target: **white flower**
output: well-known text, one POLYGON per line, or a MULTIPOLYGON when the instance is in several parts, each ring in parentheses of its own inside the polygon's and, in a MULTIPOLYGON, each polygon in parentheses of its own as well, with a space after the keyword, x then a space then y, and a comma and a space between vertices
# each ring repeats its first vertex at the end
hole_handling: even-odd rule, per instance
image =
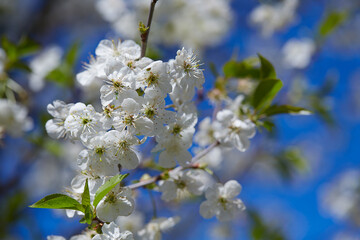
POLYGON ((117 64, 119 63, 115 62, 106 69, 107 78, 104 85, 100 88, 101 98, 101 102, 104 107, 110 104, 115 104, 116 106, 120 105, 125 98, 132 97, 136 97, 137 93, 133 90, 130 90, 135 86, 135 81, 132 76, 127 73, 126 68, 124 68, 122 64, 117 64))
MULTIPOLYGON (((92 239, 91 235, 92 235, 96 232, 92 231, 86 231, 81 234, 77 235, 71 237, 70 240, 90 240, 92 239)), ((47 240, 67 240, 64 237, 60 236, 59 236, 52 235, 47 237, 47 240)))
POLYGON ((205 80, 202 69, 199 69, 200 61, 195 58, 193 50, 187 50, 183 47, 182 50, 178 50, 175 60, 170 61, 171 73, 174 78, 181 79, 179 84, 183 87, 189 86, 192 90, 193 87, 201 88, 205 80))
POLYGON ((77 175, 72 179, 71 184, 71 190, 75 193, 82 194, 83 192, 86 180, 88 180, 89 191, 91 196, 94 196, 97 190, 101 185, 105 183, 105 181, 109 178, 101 178, 93 173, 91 170, 87 170, 89 171, 84 171, 80 174, 77 175))
POLYGON ((172 217, 168 218, 157 218, 152 220, 146 225, 144 229, 140 230, 138 233, 140 240, 161 240, 162 232, 164 232, 172 228, 180 221, 180 217, 172 217))
POLYGON ((209 117, 205 117, 199 124, 199 128, 197 132, 194 137, 194 140, 199 146, 204 147, 209 145, 215 142, 216 140, 214 136, 214 129, 211 122, 211 118, 209 117))
POLYGON ((160 95, 166 97, 166 95, 172 91, 172 87, 170 83, 170 78, 168 73, 167 64, 166 64, 161 61, 156 61, 154 62, 153 62, 144 69, 138 77, 137 82, 139 83, 138 87, 140 87, 144 89, 146 88, 145 92, 151 89, 152 90, 158 91, 160 95))
POLYGON ((123 167, 127 169, 132 169, 136 168, 139 164, 139 159, 133 148, 134 145, 138 145, 139 144, 139 140, 128 132, 129 131, 123 131, 111 130, 105 134, 105 140, 111 144, 112 146, 112 151, 113 157, 114 159, 118 159, 118 161, 121 165, 123 167))
POLYGON ((236 180, 231 180, 223 185, 221 184, 217 184, 210 188, 206 190, 205 197, 206 195, 206 200, 200 206, 200 214, 205 218, 210 218, 216 216, 218 220, 223 221, 228 221, 234 219, 239 212, 245 210, 245 206, 241 200, 235 197, 240 194, 241 186, 236 180))
POLYGON ((160 95, 159 95, 158 91, 153 90, 149 90, 145 93, 141 111, 141 113, 153 122, 154 126, 154 133, 158 133, 162 131, 163 131, 164 125, 165 124, 169 124, 175 121, 175 115, 176 113, 171 111, 165 110, 165 102, 164 98, 160 95))
POLYGON ((200 195, 204 192, 205 184, 206 179, 205 179, 203 173, 202 175, 203 170, 190 170, 185 172, 182 171, 174 173, 174 171, 169 172, 170 178, 164 181, 160 182, 159 189, 162 194, 161 198, 166 201, 171 201, 188 197, 189 194, 200 195))
POLYGON ((262 4, 257 7, 251 12, 250 17, 250 21, 255 25, 260 27, 261 31, 264 36, 271 36, 274 32, 283 28, 293 21, 298 3, 298 0, 284 0, 274 4, 262 4))
POLYGON ((0 118, 0 131, 1 133, 2 129, 12 136, 16 137, 20 136, 23 132, 23 131, 27 131, 31 129, 33 127, 33 123, 32 121, 28 116, 28 109, 23 106, 5 99, 0 99, 0 107, 1 111, 0 118))
POLYGON ((134 98, 128 98, 124 99, 121 105, 121 112, 114 116, 114 123, 113 125, 115 129, 120 130, 126 130, 131 133, 136 135, 153 136, 154 134, 153 132, 154 126, 153 122, 147 117, 141 115, 142 99, 143 98, 138 97, 134 98))
POLYGON ((117 164, 113 156, 110 143, 104 138, 105 132, 101 132, 92 138, 87 142, 83 144, 88 148, 83 150, 79 153, 78 162, 79 165, 82 170, 90 170, 94 174, 101 176, 112 176, 116 175, 119 171, 117 164))
POLYGON ((99 44, 95 51, 96 55, 102 58, 108 59, 115 58, 121 58, 132 59, 134 60, 139 58, 141 53, 141 49, 140 46, 133 41, 131 40, 127 40, 123 42, 119 41, 102 40, 99 44))
POLYGON ((144 223, 144 216, 141 212, 134 211, 131 215, 127 216, 119 216, 115 221, 115 223, 121 228, 119 229, 127 230, 131 232, 135 233, 143 227, 144 223))
POLYGON ((322 191, 321 200, 322 200, 321 204, 326 211, 333 217, 337 219, 344 220, 350 220, 358 226, 360 225, 360 212, 358 207, 360 203, 360 195, 359 191, 360 187, 360 172, 357 170, 349 170, 344 172, 333 181, 329 184, 326 185, 322 191))
POLYGON ((52 236, 47 236, 47 240, 67 240, 63 237, 61 236, 50 235, 52 236))
POLYGON ((314 43, 312 39, 306 38, 302 39, 290 39, 284 46, 282 50, 284 58, 283 59, 284 64, 289 67, 301 69, 307 67, 309 64, 314 53, 316 49, 315 43, 314 43))
POLYGON ((96 208, 97 216, 99 219, 105 222, 110 222, 115 220, 119 216, 127 216, 131 214, 134 208, 134 201, 131 195, 131 191, 129 188, 121 187, 116 187, 108 193, 100 202, 96 208))
POLYGON ((192 143, 192 138, 195 131, 194 125, 195 125, 197 121, 197 117, 192 114, 181 114, 183 115, 178 115, 175 122, 166 126, 166 130, 165 130, 156 137, 157 144, 151 152, 157 152, 163 150, 159 156, 159 165, 166 168, 170 168, 175 166, 177 160, 180 165, 185 167, 189 165, 192 158, 191 154, 187 149, 191 147, 192 143))
POLYGON ((66 131, 70 132, 70 137, 73 139, 77 139, 81 138, 82 141, 86 141, 91 134, 95 134, 102 130, 100 122, 99 122, 101 115, 95 111, 92 105, 87 105, 87 106, 83 103, 77 103, 69 109, 69 115, 66 119, 64 125, 66 131))
POLYGON ((58 46, 51 46, 46 48, 42 51, 42 52, 30 61, 29 66, 30 67, 32 71, 29 77, 29 83, 30 89, 34 90, 32 91, 37 91, 41 90, 44 86, 44 80, 47 75, 53 70, 60 65, 61 61, 62 53, 62 49, 58 46))
POLYGON ((113 222, 109 223, 111 224, 107 224, 105 223, 102 228, 102 234, 99 234, 93 237, 93 240, 134 240, 133 235, 130 231, 127 231, 121 232, 121 229, 113 222))
POLYGON ((65 121, 69 114, 70 108, 75 104, 67 104, 61 101, 58 100, 54 100, 53 104, 48 104, 47 109, 50 115, 51 115, 55 118, 53 119, 48 120, 45 126, 47 132, 49 136, 55 139, 57 139, 65 137, 67 133, 67 131, 64 125, 65 121))
POLYGON ((230 110, 225 109, 217 113, 217 119, 218 123, 214 125, 215 129, 216 129, 214 133, 215 138, 222 142, 224 145, 228 144, 237 148, 238 150, 243 152, 247 150, 250 144, 249 139, 255 136, 256 131, 255 124, 248 119, 242 120, 236 117, 234 113, 230 110))
POLYGON ((105 70, 106 63, 105 59, 101 58, 95 58, 94 56, 90 56, 90 62, 84 64, 85 71, 82 72, 77 74, 76 77, 77 82, 83 87, 86 88, 91 88, 91 87, 95 88, 95 85, 99 91, 100 85, 102 85, 102 81, 106 79, 105 70))

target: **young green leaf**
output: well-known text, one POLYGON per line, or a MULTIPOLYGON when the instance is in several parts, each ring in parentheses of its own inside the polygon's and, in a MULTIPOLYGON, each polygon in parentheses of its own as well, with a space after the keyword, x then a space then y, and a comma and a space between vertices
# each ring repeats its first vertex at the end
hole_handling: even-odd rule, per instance
POLYGON ((264 121, 262 126, 263 126, 267 131, 272 132, 275 126, 276 126, 273 122, 269 121, 264 121))
POLYGON ((294 106, 286 105, 272 105, 262 113, 268 117, 274 115, 282 114, 301 115, 308 115, 312 113, 308 110, 304 108, 294 106))
POLYGON ((94 218, 94 214, 92 209, 90 205, 88 205, 85 209, 85 215, 80 221, 80 223, 88 224, 92 224, 91 223, 94 218))
POLYGON ((246 78, 259 79, 260 77, 260 70, 254 66, 258 63, 257 58, 256 61, 252 58, 239 62, 234 60, 229 61, 224 65, 223 70, 225 77, 230 78, 246 78))
POLYGON ((346 11, 342 12, 333 11, 333 12, 328 13, 328 14, 325 18, 321 24, 319 28, 319 35, 324 38, 325 37, 332 33, 334 31, 348 18, 348 14, 346 11))
POLYGON ((19 60, 14 62, 13 62, 11 66, 11 68, 14 68, 28 72, 32 72, 31 68, 25 63, 19 60))
POLYGON ((1 41, 1 45, 5 52, 6 52, 6 56, 9 62, 15 62, 18 58, 18 53, 16 44, 15 44, 9 40, 6 36, 2 36, 1 41))
POLYGON ((252 105, 256 110, 265 109, 269 106, 276 95, 282 87, 283 85, 280 79, 267 79, 260 82, 255 90, 252 100, 252 105))
POLYGON ((18 44, 18 56, 20 57, 24 57, 34 53, 39 50, 40 46, 39 43, 36 42, 28 37, 23 36, 20 40, 18 44))
POLYGON ((70 87, 74 85, 74 74, 73 70, 75 65, 78 54, 79 43, 74 43, 67 52, 62 63, 56 68, 49 73, 46 77, 46 79, 47 79, 65 87, 70 87))
POLYGON ((262 80, 269 79, 267 78, 275 79, 276 77, 276 73, 275 69, 271 63, 270 61, 269 61, 260 54, 258 54, 258 56, 260 60, 260 77, 262 80))
POLYGON ((125 178, 130 174, 120 174, 113 177, 100 187, 99 188, 96 193, 95 196, 94 200, 93 205, 95 207, 95 209, 98 204, 106 195, 108 193, 118 184, 125 178))
POLYGON ((66 195, 62 194, 53 194, 47 196, 39 201, 28 207, 34 208, 38 208, 59 209, 70 209, 79 211, 84 212, 85 210, 84 208, 79 202, 72 198, 66 195))
POLYGON ((88 184, 88 180, 87 178, 85 183, 84 190, 84 191, 82 195, 82 204, 85 208, 85 206, 90 206, 90 196, 88 184))

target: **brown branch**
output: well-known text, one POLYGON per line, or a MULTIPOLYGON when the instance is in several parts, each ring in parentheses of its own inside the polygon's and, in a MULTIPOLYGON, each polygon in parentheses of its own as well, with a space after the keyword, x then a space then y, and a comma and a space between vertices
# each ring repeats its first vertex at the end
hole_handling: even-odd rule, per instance
POLYGON ((141 39, 141 56, 140 58, 144 57, 146 53, 147 43, 151 25, 154 12, 155 6, 158 0, 152 0, 150 7, 150 8, 147 25, 147 30, 140 35, 141 39))

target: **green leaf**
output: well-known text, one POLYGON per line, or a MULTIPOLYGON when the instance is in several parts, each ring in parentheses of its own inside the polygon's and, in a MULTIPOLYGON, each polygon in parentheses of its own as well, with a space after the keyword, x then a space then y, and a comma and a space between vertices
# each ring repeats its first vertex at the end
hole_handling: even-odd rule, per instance
POLYGON ((11 68, 15 68, 21 70, 23 70, 27 72, 32 72, 31 68, 25 63, 19 60, 15 62, 11 65, 11 68))
POLYGON ((333 12, 328 13, 324 20, 322 22, 319 28, 319 35, 324 38, 325 37, 327 36, 337 29, 348 17, 348 12, 345 11, 341 12, 335 11, 331 11, 333 12))
POLYGON ((79 43, 74 43, 67 52, 61 65, 49 73, 46 77, 47 79, 65 87, 70 87, 74 85, 74 74, 73 70, 75 65, 78 54, 79 43))
POLYGON ((7 59, 8 57, 9 62, 15 62, 17 60, 18 56, 17 50, 17 46, 13 43, 5 36, 3 36, 1 40, 1 43, 2 47, 6 53, 7 59))
POLYGON ((252 106, 257 110, 264 109, 271 104, 272 101, 283 85, 280 79, 267 79, 260 82, 259 83, 253 95, 252 102, 252 106))
POLYGON ((91 223, 94 218, 94 214, 93 210, 92 210, 90 205, 86 207, 85 210, 85 215, 80 221, 80 223, 87 224, 91 224, 91 223))
POLYGON ((295 169, 301 172, 305 171, 308 169, 308 165, 306 160, 301 153, 300 149, 293 147, 292 147, 288 149, 283 153, 283 157, 288 160, 295 169))
POLYGON ((82 195, 82 204, 84 207, 89 206, 90 206, 90 196, 88 184, 88 180, 87 178, 85 183, 84 190, 84 191, 82 195))
POLYGON ((273 122, 269 121, 264 121, 262 126, 267 130, 267 131, 272 132, 275 126, 275 124, 273 122))
POLYGON ((149 28, 150 27, 146 27, 144 23, 140 21, 139 24, 139 28, 138 28, 141 34, 142 34, 146 33, 149 28))
POLYGON ((284 180, 290 180, 295 172, 299 172, 302 173, 307 171, 308 169, 308 165, 307 161, 301 153, 300 149, 299 149, 295 147, 289 147, 289 148, 282 151, 278 154, 275 156, 275 160, 274 164, 275 168, 284 180))
POLYGON ((62 194, 53 194, 47 196, 39 201, 28 207, 34 208, 38 208, 59 209, 70 209, 79 211, 84 212, 84 208, 79 202, 72 198, 66 195, 62 194))
POLYGON ((125 178, 130 174, 120 174, 113 177, 100 187, 99 188, 96 193, 95 196, 93 204, 94 207, 96 208, 96 207, 101 200, 118 184, 125 178))
POLYGON ((18 56, 20 57, 24 57, 37 51, 38 49, 39 51, 40 46, 38 43, 31 39, 27 37, 22 37, 19 42, 18 45, 18 56))
POLYGON ((226 78, 246 78, 259 79, 260 77, 260 70, 254 66, 258 63, 257 59, 251 58, 239 62, 234 60, 231 60, 226 63, 223 68, 223 71, 226 78))
POLYGON ((282 114, 301 115, 308 115, 312 112, 304 108, 294 106, 286 105, 272 105, 263 112, 267 117, 274 115, 282 114))
POLYGON ((69 66, 69 67, 73 67, 76 62, 78 55, 79 43, 75 42, 76 43, 72 44, 65 57, 65 64, 69 66))
POLYGON ((258 54, 258 56, 260 60, 260 77, 262 80, 270 78, 276 78, 276 73, 275 69, 271 63, 270 61, 269 61, 260 54, 258 54))
POLYGON ((212 62, 209 63, 209 68, 214 77, 216 78, 220 75, 219 74, 217 70, 216 65, 212 62))

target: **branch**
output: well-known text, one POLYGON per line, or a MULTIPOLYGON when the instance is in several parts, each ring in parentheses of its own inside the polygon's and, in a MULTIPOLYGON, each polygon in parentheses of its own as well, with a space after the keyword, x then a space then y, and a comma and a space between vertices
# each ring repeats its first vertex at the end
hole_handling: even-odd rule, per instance
POLYGON ((214 148, 219 145, 221 144, 219 143, 221 142, 217 141, 215 142, 207 147, 207 148, 202 151, 194 157, 193 157, 191 162, 194 164, 195 163, 210 152, 214 148))
POLYGON ((148 38, 152 21, 153 16, 154 12, 155 6, 158 0, 152 0, 150 7, 150 8, 147 25, 147 30, 140 35, 141 39, 141 56, 140 58, 144 57, 146 52, 148 38))
MULTIPOLYGON (((198 154, 192 158, 191 163, 192 165, 196 164, 196 162, 206 155, 213 149, 217 146, 221 144, 220 143, 219 141, 216 141, 198 154)), ((129 187, 131 189, 135 189, 141 187, 154 183, 159 180, 161 179, 161 174, 146 180, 133 184, 126 186, 129 187)), ((170 171, 180 171, 184 169, 182 166, 180 166, 176 168, 170 171)))

